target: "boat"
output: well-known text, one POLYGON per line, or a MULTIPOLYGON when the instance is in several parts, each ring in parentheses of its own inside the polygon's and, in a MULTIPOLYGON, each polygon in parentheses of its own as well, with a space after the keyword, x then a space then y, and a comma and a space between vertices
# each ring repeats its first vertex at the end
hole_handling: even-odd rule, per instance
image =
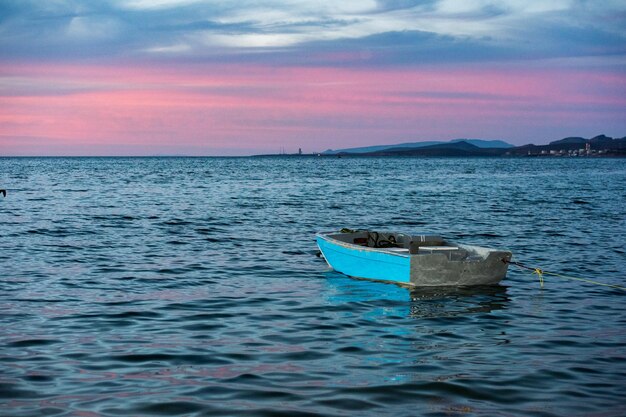
POLYGON ((388 281, 409 286, 459 286, 492 285, 497 284, 505 277, 512 255, 510 251, 453 243, 437 235, 412 235, 402 233, 343 229, 338 232, 320 232, 316 234, 317 245, 328 265, 336 271, 351 277, 382 281, 388 281))

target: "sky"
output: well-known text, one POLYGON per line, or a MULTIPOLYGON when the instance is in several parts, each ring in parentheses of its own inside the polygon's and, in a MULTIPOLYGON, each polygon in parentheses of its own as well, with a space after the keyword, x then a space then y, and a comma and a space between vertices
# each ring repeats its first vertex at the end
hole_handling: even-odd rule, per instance
POLYGON ((170 0, 0 0, 0 155, 243 155, 302 151, 308 154, 330 149, 460 138, 502 139, 516 145, 541 144, 568 136, 626 136, 626 0, 563 0, 475 0, 246 0, 228 1, 170 0))

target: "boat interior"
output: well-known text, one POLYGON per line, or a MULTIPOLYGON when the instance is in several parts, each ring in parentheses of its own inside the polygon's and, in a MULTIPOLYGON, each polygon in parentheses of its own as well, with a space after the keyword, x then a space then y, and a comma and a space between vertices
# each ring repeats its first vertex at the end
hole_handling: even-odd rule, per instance
POLYGON ((330 234, 329 237, 345 243, 374 248, 378 248, 397 253, 406 253, 411 254, 426 253, 449 251, 457 251, 462 250, 457 246, 451 245, 440 236, 436 235, 410 235, 401 233, 370 231, 355 231, 350 232, 330 234))

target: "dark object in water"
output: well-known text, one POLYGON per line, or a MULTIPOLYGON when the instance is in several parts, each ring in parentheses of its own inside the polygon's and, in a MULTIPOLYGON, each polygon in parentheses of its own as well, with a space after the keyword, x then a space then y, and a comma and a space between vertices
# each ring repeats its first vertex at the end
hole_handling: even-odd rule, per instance
POLYGON ((6 197, 6 190, 2 189, 0 189, 0 194, 1 194, 4 196, 2 197, 6 197))

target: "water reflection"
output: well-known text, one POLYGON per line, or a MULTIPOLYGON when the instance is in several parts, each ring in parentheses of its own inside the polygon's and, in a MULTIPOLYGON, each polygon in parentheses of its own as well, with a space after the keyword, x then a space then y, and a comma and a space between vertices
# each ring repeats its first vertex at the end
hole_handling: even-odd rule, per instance
POLYGON ((389 315, 392 308, 396 313, 403 311, 403 315, 414 318, 426 318, 453 317, 479 313, 488 313, 506 308, 510 301, 506 286, 444 287, 408 288, 390 283, 384 283, 362 279, 354 279, 332 271, 324 274, 327 287, 326 296, 328 302, 334 305, 341 304, 364 303, 370 306, 372 310, 370 314, 376 312, 382 315, 389 315))
POLYGON ((480 313, 489 313, 498 310, 505 309, 510 300, 507 291, 507 287, 500 285, 493 286, 457 287, 439 287, 412 289, 410 292, 411 303, 410 312, 410 317, 419 318, 452 317, 469 314, 480 313))

